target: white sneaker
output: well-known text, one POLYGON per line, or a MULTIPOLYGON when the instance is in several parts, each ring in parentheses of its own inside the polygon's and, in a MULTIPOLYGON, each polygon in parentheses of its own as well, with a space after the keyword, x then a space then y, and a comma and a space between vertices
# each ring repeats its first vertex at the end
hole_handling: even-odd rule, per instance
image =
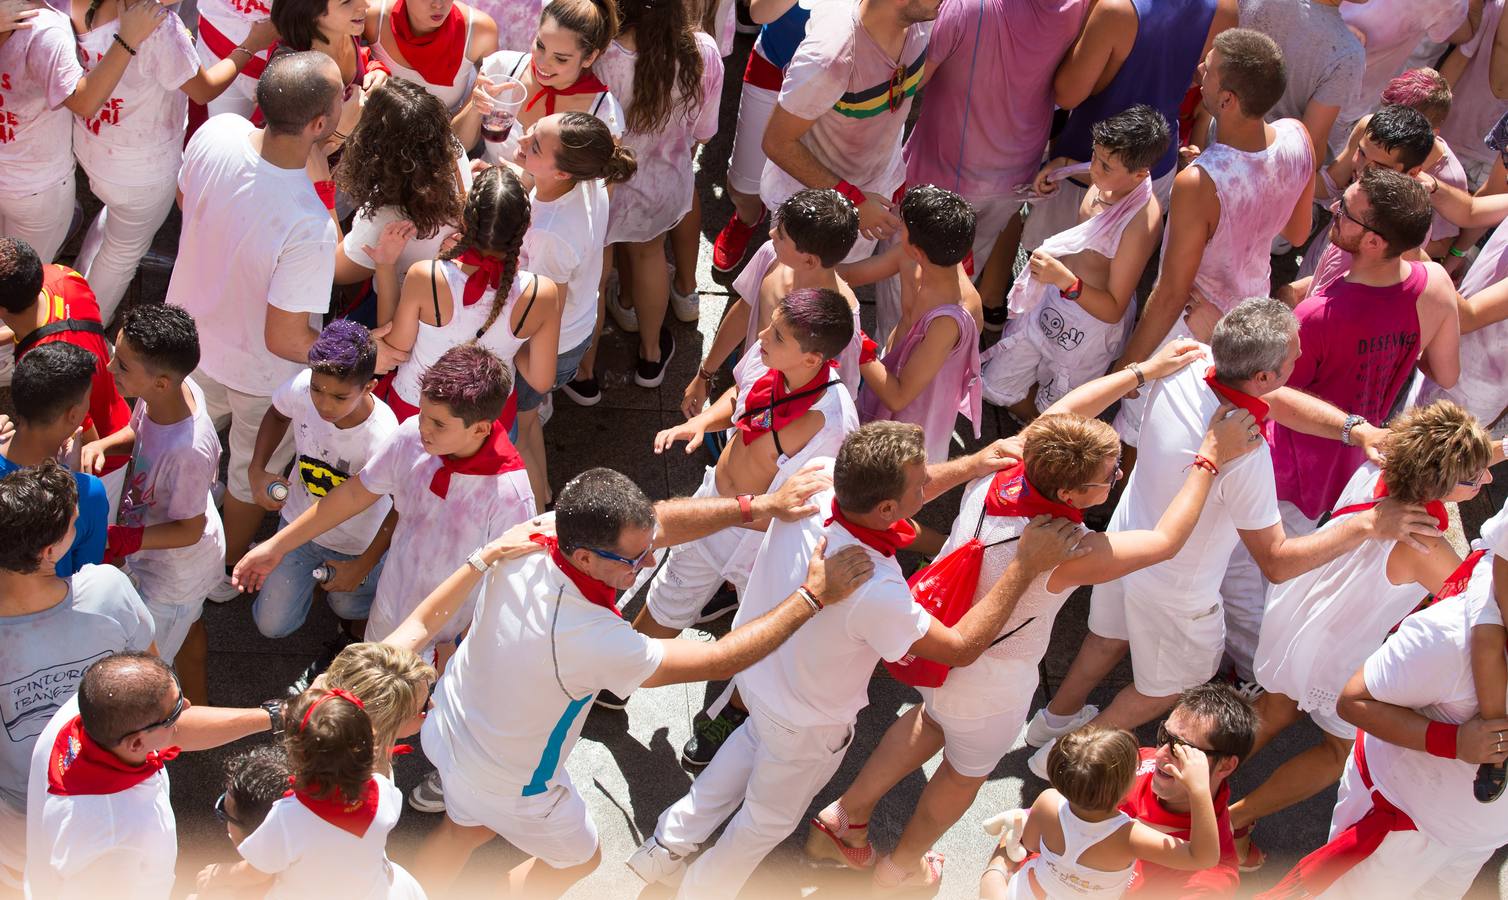
POLYGON ((619 329, 628 333, 639 333, 639 324, 636 310, 631 307, 627 308, 620 305, 618 301, 620 293, 616 272, 609 276, 605 306, 611 317, 619 329))
POLYGON ((688 294, 684 295, 679 294, 672 283, 670 290, 670 301, 672 310, 677 319, 683 322, 693 322, 698 320, 700 299, 698 292, 694 290, 688 294))
POLYGON ((541 427, 548 423, 553 414, 553 394, 546 394, 537 410, 538 419, 541 427))
POLYGON ((1054 738, 1031 755, 1028 760, 1028 768, 1031 773, 1044 781, 1049 781, 1047 766, 1048 755, 1057 740, 1054 738))
POLYGON ((409 793, 408 800, 409 805, 417 811, 425 813, 444 813, 445 807, 443 788, 438 770, 433 770, 409 793))
POLYGON ((687 866, 684 857, 673 853, 658 842, 655 836, 651 835, 633 854, 627 862, 628 867, 647 884, 659 883, 674 887, 680 884, 687 866))
POLYGON ((209 601, 219 604, 227 603, 240 597, 242 593, 232 583, 229 575, 224 575, 219 583, 206 595, 209 601))
POLYGON ((1030 746, 1039 747, 1049 744, 1058 737, 1073 731, 1087 723, 1099 714, 1099 709, 1092 705, 1086 705, 1073 715, 1069 722, 1062 727, 1054 728, 1048 724, 1045 717, 1046 707, 1040 708, 1025 727, 1024 741, 1030 746))

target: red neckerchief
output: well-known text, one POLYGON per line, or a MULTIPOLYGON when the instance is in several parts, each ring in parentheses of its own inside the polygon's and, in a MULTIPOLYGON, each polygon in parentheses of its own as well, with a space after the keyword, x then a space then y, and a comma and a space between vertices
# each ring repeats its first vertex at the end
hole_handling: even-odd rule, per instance
POLYGON ((844 516, 835 499, 831 509, 831 516, 825 520, 824 525, 829 525, 836 522, 862 543, 887 557, 893 557, 897 550, 904 548, 914 541, 917 535, 916 529, 909 520, 899 520, 882 530, 868 528, 854 523, 844 516))
POLYGON ((1215 377, 1216 370, 1212 365, 1207 371, 1204 377, 1205 382, 1223 399, 1252 414, 1259 424, 1265 420, 1269 412, 1269 404, 1255 397, 1229 387, 1219 382, 1215 377))
POLYGON ((146 761, 139 765, 128 764, 98 745, 83 728, 80 716, 75 716, 56 736, 51 752, 47 771, 48 793, 56 795, 67 796, 115 794, 135 786, 157 773, 166 762, 179 756, 180 748, 172 747, 148 754, 146 761))
POLYGON ((557 97, 584 94, 596 94, 606 92, 608 87, 590 71, 584 71, 573 84, 565 88, 556 88, 540 83, 537 69, 531 57, 530 67, 539 90, 523 107, 524 111, 530 110, 543 97, 545 101, 545 115, 554 115, 557 97))
MULTIPOLYGON (((1175 837, 1186 840, 1191 829, 1191 816, 1187 813, 1176 813, 1164 807, 1152 789, 1152 780, 1155 768, 1147 768, 1146 772, 1137 776, 1131 791, 1119 806, 1119 810, 1140 821, 1155 826, 1175 837)), ((1217 820, 1229 804, 1229 782, 1222 782, 1213 799, 1217 820)), ((1140 767, 1155 766, 1155 748, 1140 748, 1140 767)))
POLYGON ((458 263, 477 267, 476 271, 467 277, 463 291, 462 305, 469 308, 478 301, 488 289, 499 290, 505 262, 499 257, 485 255, 473 248, 467 250, 453 260, 458 263))
POLYGON ((476 475, 493 476, 522 469, 524 464, 516 449, 508 439, 507 430, 498 419, 492 423, 490 432, 478 451, 468 458, 458 459, 448 455, 441 457, 441 466, 433 474, 430 484, 430 491, 443 500, 447 497, 452 475, 476 475))
POLYGON ((1082 524, 1084 516, 1083 511, 1067 504, 1051 500, 1030 484, 1025 475, 1025 463, 1021 462, 1010 468, 999 471, 994 475, 984 503, 986 514, 995 517, 1021 517, 1029 519, 1042 514, 1064 518, 1082 524))
POLYGON ((326 822, 359 838, 363 837, 374 820, 379 802, 379 789, 375 778, 369 778, 362 790, 362 796, 354 802, 348 802, 339 790, 331 791, 327 797, 322 798, 314 796, 306 790, 296 788, 284 794, 294 796, 304 807, 326 822))
POLYGON ((808 412, 823 396, 826 384, 830 382, 830 368, 824 365, 810 381, 795 391, 786 391, 784 375, 770 368, 752 384, 745 399, 744 412, 735 422, 746 446, 765 433, 781 430, 808 412), (789 400, 785 399, 797 395, 805 395, 789 400))
POLYGON ((461 56, 465 56, 465 20, 460 10, 453 5, 445 21, 432 33, 416 36, 406 13, 406 0, 398 0, 391 10, 390 19, 395 42, 408 64, 431 84, 448 86, 453 85, 459 62, 454 51, 459 43, 461 56))
MULTIPOLYGON (((1385 498, 1389 496, 1385 477, 1379 477, 1374 489, 1372 501, 1354 504, 1335 510, 1331 515, 1332 519, 1341 515, 1368 510, 1376 506, 1385 498)), ((1449 517, 1443 501, 1437 500, 1423 504, 1426 512, 1435 518, 1438 529, 1442 532, 1447 531, 1449 526, 1449 517)))
POLYGON ((537 534, 530 536, 530 540, 546 548, 552 561, 577 588, 588 602, 608 610, 621 618, 622 614, 616 607, 617 589, 585 573, 572 564, 560 550, 556 538, 537 534))
POLYGON ((1486 549, 1480 549, 1471 552, 1443 584, 1441 590, 1435 594, 1435 603, 1462 593, 1468 585, 1476 566, 1487 553, 1486 549))

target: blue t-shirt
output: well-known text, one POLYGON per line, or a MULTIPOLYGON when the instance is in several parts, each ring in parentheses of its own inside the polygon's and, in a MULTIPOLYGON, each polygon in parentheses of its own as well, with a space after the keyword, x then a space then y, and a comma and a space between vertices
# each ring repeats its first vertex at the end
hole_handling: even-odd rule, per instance
MULTIPOLYGON (((56 575, 65 578, 71 576, 85 565, 102 563, 106 546, 109 504, 107 492, 101 480, 90 474, 73 472, 78 490, 78 516, 74 541, 68 552, 56 563, 56 575)), ((22 467, 0 454, 0 478, 22 467)))

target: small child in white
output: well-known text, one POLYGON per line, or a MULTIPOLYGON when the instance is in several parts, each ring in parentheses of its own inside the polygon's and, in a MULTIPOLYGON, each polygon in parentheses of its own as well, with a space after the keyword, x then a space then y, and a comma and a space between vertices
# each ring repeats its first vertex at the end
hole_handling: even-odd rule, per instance
MULTIPOLYGON (((1444 599, 1445 592, 1460 593, 1472 578, 1477 565, 1491 569, 1490 588, 1486 601, 1473 601, 1469 608, 1471 669, 1481 719, 1500 719, 1508 717, 1508 660, 1505 656, 1508 634, 1503 623, 1508 620, 1508 506, 1481 525, 1480 537, 1462 565, 1436 596, 1436 600, 1444 599)), ((1492 802, 1500 797, 1508 780, 1508 762, 1488 762, 1480 764, 1474 784, 1474 796, 1480 802, 1492 802)), ((1492 459, 1496 462, 1508 449, 1508 440, 1504 440, 1492 459)), ((1499 753, 1504 749, 1500 740, 1499 753)))
POLYGON ((130 449, 131 456, 116 523, 109 526, 105 562, 124 562, 154 620, 156 648, 162 659, 175 666, 191 702, 206 702, 206 639, 202 626, 197 626, 207 594, 224 574, 225 537, 211 494, 217 475, 221 445, 201 392, 188 376, 198 366, 200 351, 196 323, 184 309, 167 303, 133 306, 126 314, 109 369, 122 396, 137 397, 128 427, 85 446, 83 467, 90 471, 89 459, 130 449))
POLYGON ((1063 737, 1054 745, 1047 763, 1052 787, 1038 796, 1019 832, 1008 823, 1001 836, 1010 861, 1028 851, 1025 862, 1008 874, 992 864, 981 881, 980 896, 986 900, 1025 900, 1123 896, 1133 877, 1138 859, 1175 869, 1197 871, 1217 864, 1220 854, 1218 826, 1210 789, 1208 759, 1203 751, 1177 741, 1171 749, 1178 766, 1171 774, 1189 790, 1192 819, 1191 841, 1176 839, 1128 816, 1118 808, 1135 782, 1139 764, 1138 743, 1128 731, 1087 725, 1063 737), (1020 848, 1012 847, 1018 833, 1020 848))
POLYGON ((325 900, 421 900, 426 896, 411 875, 388 859, 385 850, 387 837, 399 818, 403 796, 386 775, 374 774, 376 737, 361 700, 346 690, 311 688, 289 702, 284 711, 285 743, 291 775, 292 792, 275 802, 260 825, 237 845, 243 861, 231 866, 211 866, 199 874, 199 890, 248 888, 267 884, 266 898, 319 898, 325 900))

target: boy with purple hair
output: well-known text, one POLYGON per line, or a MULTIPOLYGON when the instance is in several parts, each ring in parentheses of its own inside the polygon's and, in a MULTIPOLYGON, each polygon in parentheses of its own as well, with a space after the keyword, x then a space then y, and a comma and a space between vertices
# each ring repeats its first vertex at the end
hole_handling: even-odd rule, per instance
MULTIPOLYGON (((399 425, 392 411, 373 394, 377 348, 365 326, 343 318, 328 325, 308 351, 309 366, 277 389, 259 427, 249 469, 249 482, 258 505, 280 513, 283 529, 366 464, 399 425), (266 465, 292 425, 296 456, 291 479, 284 482, 282 472, 268 471, 266 465)), ((351 638, 360 639, 377 587, 382 561, 392 536, 391 500, 381 496, 360 514, 290 548, 267 577, 252 607, 258 630, 269 639, 287 636, 302 625, 310 608, 316 583, 315 570, 323 566, 325 596, 351 638)))

